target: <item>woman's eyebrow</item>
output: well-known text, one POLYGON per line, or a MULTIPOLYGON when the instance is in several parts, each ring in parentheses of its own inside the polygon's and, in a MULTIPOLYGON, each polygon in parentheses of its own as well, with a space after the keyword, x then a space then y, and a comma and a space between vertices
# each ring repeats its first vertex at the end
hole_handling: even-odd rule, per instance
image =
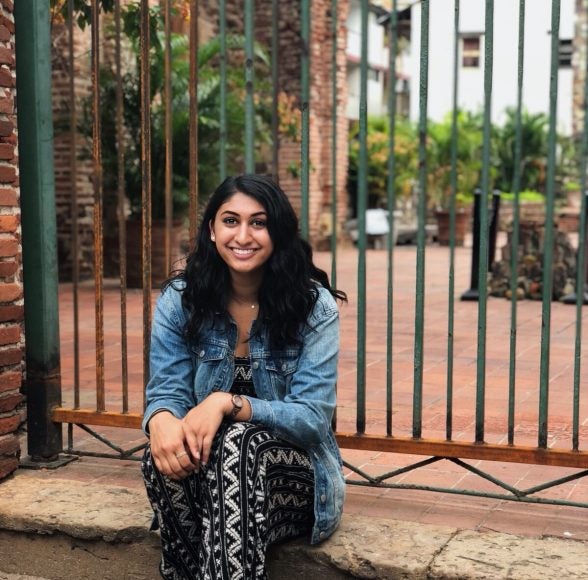
MULTIPOLYGON (((228 214, 236 216, 242 215, 238 213, 230 210, 225 210, 220 214, 223 215, 228 214)), ((251 217, 265 215, 263 216, 267 215, 265 211, 259 211, 261 212, 256 212, 252 214, 251 213, 251 217)))

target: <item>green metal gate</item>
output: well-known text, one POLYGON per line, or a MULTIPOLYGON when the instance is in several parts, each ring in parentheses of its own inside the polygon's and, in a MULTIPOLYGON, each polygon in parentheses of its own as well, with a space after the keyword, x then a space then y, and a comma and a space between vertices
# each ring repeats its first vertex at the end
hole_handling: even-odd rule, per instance
MULTIPOLYGON (((458 119, 460 39, 460 0, 451 3, 454 12, 453 51, 446 75, 452 79, 450 202, 451 236, 449 246, 442 250, 429 244, 427 230, 429 181, 436 168, 431 166, 428 109, 428 84, 430 0, 420 1, 420 38, 410 39, 420 54, 420 79, 412 79, 412 98, 419 98, 416 245, 413 249, 394 247, 392 231, 383 250, 371 250, 366 226, 369 174, 368 141, 368 23, 371 3, 361 0, 360 108, 358 125, 357 250, 340 249, 342 235, 337 210, 341 187, 336 175, 341 107, 339 88, 341 14, 347 14, 348 3, 342 0, 320 3, 324 15, 311 0, 302 0, 293 11, 300 18, 292 24, 301 41, 294 47, 300 75, 296 109, 299 113, 300 212, 303 235, 310 236, 312 109, 320 105, 312 99, 313 60, 317 53, 312 34, 320 24, 330 29, 329 57, 331 61, 331 144, 330 167, 332 231, 328 253, 317 254, 338 286, 353 279, 355 300, 352 315, 344 314, 344 334, 356 352, 343 351, 337 426, 338 441, 344 449, 370 450, 424 457, 380 476, 348 463, 350 484, 418 488, 528 501, 581 505, 585 503, 533 495, 588 474, 586 379, 582 376, 582 333, 585 327, 586 195, 581 196, 574 306, 552 303, 554 228, 544 227, 542 301, 533 305, 510 300, 506 317, 503 302, 489 296, 486 280, 490 266, 492 174, 492 102, 495 35, 494 1, 486 0, 483 50, 484 88, 478 249, 456 248, 457 190, 460 176, 458 119), (446 459, 498 486, 498 493, 392 482, 395 476, 446 459), (527 489, 518 489, 466 461, 471 459, 574 468, 568 474, 527 489), (537 366, 531 370, 519 338, 533 311, 540 321, 537 366), (457 283, 461 283, 472 252, 477 255, 478 304, 459 302, 457 283), (488 435, 488 402, 499 389, 501 436, 488 435), (498 341, 505 345, 508 373, 489 382, 498 341), (426 274, 432 259, 445 261, 447 276, 432 283, 426 274), (558 426, 564 416, 566 437, 555 437, 549 422, 557 405, 558 426), (569 362, 567 375, 549 366, 555 352, 569 362), (521 411, 525 399, 532 399, 535 410, 531 421, 521 411), (371 371, 376 350, 385 370, 376 376, 371 371), (379 292, 369 283, 377 267, 379 292), (468 411, 456 407, 464 398, 472 402, 468 411), (502 340, 493 325, 502 319, 502 340), (469 412, 468 428, 461 423, 469 412), (313 20, 320 12, 325 21, 313 20)), ((153 108, 150 59, 154 44, 162 42, 163 66, 163 122, 156 126, 165 130, 165 264, 172 264, 171 245, 173 169, 172 16, 170 0, 160 3, 161 19, 150 20, 149 1, 142 0, 135 10, 140 23, 140 160, 142 196, 142 294, 126 290, 125 156, 130 136, 125 131, 124 61, 130 38, 125 36, 123 15, 129 9, 116 0, 109 16, 99 12, 111 3, 92 0, 87 17, 91 32, 92 120, 94 211, 94 287, 81 282, 76 259, 72 264, 71 306, 73 366, 61 378, 66 404, 42 408, 53 423, 68 425, 68 444, 64 450, 51 441, 39 444, 40 432, 29 431, 42 450, 33 460, 44 461, 60 453, 83 454, 74 441, 74 431, 80 427, 113 449, 117 457, 132 457, 142 445, 125 449, 97 431, 97 427, 138 429, 140 425, 142 399, 130 386, 129 374, 140 372, 129 363, 129 320, 142 310, 142 378, 148 374, 149 332, 153 299, 151 261, 153 108), (102 54, 106 49, 114 60, 115 123, 118 160, 112 175, 105 175, 101 134, 104 111, 100 88, 102 54), (117 182, 120 276, 116 290, 104 287, 104 181, 106 177, 117 182), (80 299, 95 302, 95 363, 88 363, 79 349, 81 335, 87 332, 87 321, 80 319, 80 299), (104 373, 112 370, 104 357, 115 335, 120 342, 119 388, 104 373), (105 297, 120 304, 119 329, 112 328, 112 317, 105 322, 105 297), (95 380, 81 379, 84 364, 95 371, 95 380), (113 45, 107 47, 99 35, 109 29, 113 45), (100 24, 105 17, 113 28, 100 24)), ((267 165, 276 175, 281 141, 279 106, 280 21, 284 8, 276 1, 243 0, 242 68, 244 109, 242 171, 256 171, 255 152, 259 137, 257 98, 265 80, 255 77, 255 63, 263 50, 268 56, 270 158, 267 165), (256 44, 256 10, 262 6, 270 16, 272 35, 262 51, 256 44)), ((188 45, 189 209, 190 239, 196 229, 200 193, 198 189, 198 92, 210 87, 199 82, 197 18, 190 18, 185 33, 188 45)), ((550 94, 545 197, 545 224, 554 223, 556 182, 558 72, 560 0, 552 0, 550 94)), ((523 158, 525 0, 515 1, 519 17, 518 64, 514 151, 512 247, 519 248, 521 175, 523 158)), ((226 175, 229 150, 227 45, 238 40, 227 31, 227 0, 218 0, 218 108, 219 177, 226 175)), ((408 13, 393 2, 390 10, 377 10, 386 22, 389 49, 388 152, 396 152, 398 124, 396 92, 399 20, 408 13)), ((397 208, 396 155, 387 155, 386 209, 391 217, 397 208)), ((581 192, 586 191, 588 118, 585 114, 576 160, 581 192)), ((72 245, 78 246, 76 176, 80 152, 70 147, 72 190, 72 245)), ((70 40, 68 54, 71 72, 74 68, 75 2, 69 0, 61 6, 70 40)), ((70 75, 71 143, 75 143, 80 111, 76 107, 75 77, 70 75)), ((511 251, 509 293, 517 297, 520 252, 511 251)), ((199 2, 190 1, 189 13, 198 14, 199 2)), ((584 104, 588 85, 584 62, 584 104)))

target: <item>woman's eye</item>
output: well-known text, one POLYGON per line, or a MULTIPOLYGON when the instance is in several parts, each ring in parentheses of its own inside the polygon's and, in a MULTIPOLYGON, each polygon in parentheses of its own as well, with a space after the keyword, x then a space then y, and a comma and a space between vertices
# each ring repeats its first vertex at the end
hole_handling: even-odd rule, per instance
POLYGON ((262 228, 266 227, 266 222, 263 220, 254 220, 252 223, 253 226, 257 228, 262 228))
POLYGON ((227 217, 223 219, 223 223, 228 225, 232 225, 237 223, 237 221, 235 218, 231 217, 227 217))

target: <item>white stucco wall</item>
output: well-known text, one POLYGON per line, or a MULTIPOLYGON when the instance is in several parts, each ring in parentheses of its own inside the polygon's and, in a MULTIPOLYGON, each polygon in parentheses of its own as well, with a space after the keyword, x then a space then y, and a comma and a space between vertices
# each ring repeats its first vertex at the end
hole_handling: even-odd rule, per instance
MULTIPOLYGON (((368 79, 368 111, 370 115, 380 115, 385 114, 384 81, 384 74, 381 69, 388 68, 388 50, 385 45, 384 27, 377 23, 377 17, 375 13, 370 11, 368 15, 368 62, 369 66, 380 71, 378 80, 368 79)), ((361 55, 361 8, 359 0, 351 0, 347 23, 347 55, 348 59, 347 74, 348 89, 347 118, 352 119, 357 119, 359 114, 360 76, 359 62, 361 55)))
MULTIPOLYGON (((551 0, 533 0, 526 3, 523 103, 527 110, 532 113, 549 111, 551 28, 551 0)), ((428 117, 440 121, 453 107, 454 0, 432 0, 430 4, 429 72, 428 117)), ((494 25, 492 108, 492 120, 498 123, 502 121, 505 108, 516 105, 517 87, 519 2, 512 0, 495 0, 494 25)), ((461 50, 460 46, 458 102, 460 107, 471 110, 482 110, 484 101, 484 65, 483 61, 484 39, 482 35, 481 50, 481 62, 479 68, 465 68, 461 66, 461 50)), ((410 117, 415 121, 419 115, 420 35, 421 11, 420 4, 415 4, 412 9, 412 45, 407 64, 411 80, 410 117)), ((571 68, 560 68, 558 78, 558 130, 567 133, 571 132, 572 112, 572 90, 573 74, 571 68)), ((460 33, 483 33, 485 26, 485 0, 468 0, 460 4, 460 33)), ((574 0, 561 0, 560 35, 561 39, 572 39, 574 35, 574 0)))

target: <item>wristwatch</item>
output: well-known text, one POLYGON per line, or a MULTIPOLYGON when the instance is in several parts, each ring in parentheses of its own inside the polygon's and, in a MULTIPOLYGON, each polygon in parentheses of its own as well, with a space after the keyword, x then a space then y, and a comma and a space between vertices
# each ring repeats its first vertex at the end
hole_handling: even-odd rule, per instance
POLYGON ((242 409, 243 407, 243 400, 241 396, 237 394, 233 394, 232 397, 231 401, 232 401, 233 408, 231 412, 231 418, 236 418, 236 417, 242 409))

